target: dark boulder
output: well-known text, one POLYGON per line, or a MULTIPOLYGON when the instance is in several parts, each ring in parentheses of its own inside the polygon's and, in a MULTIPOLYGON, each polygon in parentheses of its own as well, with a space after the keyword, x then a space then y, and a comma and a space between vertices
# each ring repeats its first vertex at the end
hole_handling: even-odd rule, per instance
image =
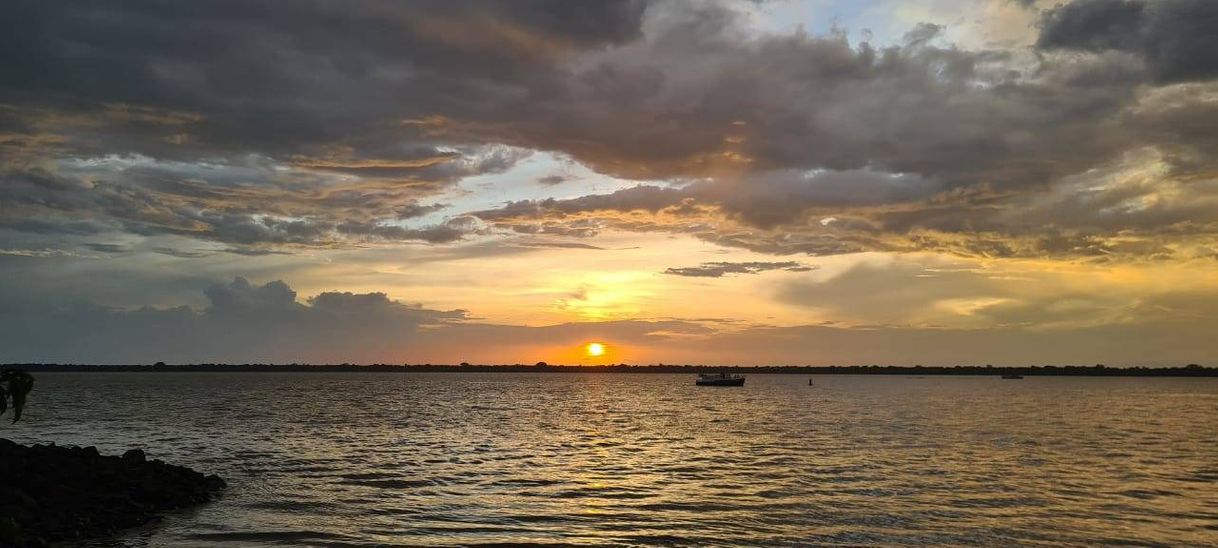
POLYGON ((155 519, 160 512, 209 502, 225 484, 219 476, 203 474, 188 468, 167 464, 159 460, 147 460, 143 451, 136 449, 128 451, 121 457, 100 455, 95 447, 75 448, 47 445, 23 446, 0 438, 0 509, 0 546, 44 546, 54 542, 108 535, 122 529, 138 526, 155 519))

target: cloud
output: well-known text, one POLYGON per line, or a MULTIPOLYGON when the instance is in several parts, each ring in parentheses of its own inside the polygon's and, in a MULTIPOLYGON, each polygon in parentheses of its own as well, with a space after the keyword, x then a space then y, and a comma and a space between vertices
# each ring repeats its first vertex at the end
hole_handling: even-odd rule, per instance
MULTIPOLYGON (((1050 329, 1011 325, 983 330, 955 327, 798 325, 790 326, 739 325, 714 319, 564 323, 535 327, 472 322, 463 310, 437 310, 392 299, 383 293, 324 292, 303 300, 283 281, 258 285, 239 278, 207 288, 205 307, 115 309, 81 301, 65 304, 7 302, 0 309, 0 362, 152 363, 249 362, 357 363, 560 362, 588 340, 607 340, 629 363, 790 364, 998 364, 1091 363, 1159 365, 1199 362, 1218 351, 1209 325, 1197 320, 1218 314, 1218 296, 1211 290, 1160 294, 1136 305, 1137 322, 1114 322, 1050 329)), ((1091 314, 1095 307, 1067 302, 1058 307, 1066 315, 1091 314)), ((1013 318, 1022 312, 1009 307, 1000 313, 1013 318)))
MULTIPOLYGON (((219 148, 294 160, 298 166, 351 172, 416 171, 452 166, 457 154, 443 152, 450 143, 501 142, 529 148, 566 151, 601 170, 631 176, 659 177, 709 173, 722 169, 791 168, 859 169, 866 166, 966 182, 981 178, 1024 183, 1032 173, 1006 171, 1002 154, 1020 153, 1041 172, 1072 168, 1053 149, 1055 134, 1020 142, 1019 135, 1082 116, 1096 122, 1124 101, 1130 89, 1098 80, 1066 80, 1073 66, 1041 66, 1048 78, 1013 78, 1004 53, 965 51, 931 45, 941 27, 917 26, 902 45, 883 48, 848 43, 843 35, 750 36, 737 9, 727 4, 604 2, 589 14, 549 1, 507 9, 482 1, 423 11, 411 6, 369 2, 358 7, 324 1, 287 10, 258 2, 209 10, 207 25, 191 24, 196 9, 58 4, 20 10, 7 20, 30 23, 9 39, 21 54, 5 87, 13 101, 43 103, 67 97, 191 115, 149 117, 177 134, 183 124, 194 141, 187 148, 131 135, 140 152, 162 156, 219 148), (128 56, 129 36, 141 36, 145 56, 128 56), (594 30, 580 23, 593 14, 606 19, 594 30), (188 44, 219 42, 226 47, 199 49, 188 44), (63 45, 74 41, 87 47, 82 54, 63 45), (171 36, 154 31, 167 26, 180 29, 171 36)), ((1080 161, 1104 152, 1099 128, 1079 126, 1095 140, 1073 139, 1080 161)), ((149 128, 109 128, 126 134, 149 128)))
POLYGON ((251 311, 255 312, 276 311, 290 312, 298 310, 300 306, 296 301, 296 293, 281 281, 274 281, 261 286, 254 286, 245 279, 238 277, 230 284, 215 284, 203 291, 212 305, 210 311, 219 314, 251 311))
POLYGON ((806 272, 816 268, 791 261, 779 262, 713 262, 703 263, 696 267, 669 268, 665 270, 666 274, 690 277, 710 277, 717 278, 729 274, 757 274, 761 272, 772 270, 782 270, 792 272, 806 272))
POLYGON ((540 1, 506 8, 490 2, 438 3, 428 8, 369 1, 353 9, 341 2, 322 2, 285 11, 273 3, 223 4, 205 10, 154 5, 98 6, 79 4, 0 6, 0 17, 23 29, 4 36, 0 57, 10 69, 0 87, 0 169, 0 201, 9 216, 36 219, 57 216, 95 218, 112 230, 146 235, 172 233, 236 244, 322 246, 361 244, 365 236, 434 242, 455 240, 445 227, 342 231, 337 226, 346 221, 383 226, 438 210, 418 203, 465 177, 503 172, 531 152, 464 137, 457 142, 432 136, 448 111, 460 112, 485 97, 478 90, 502 89, 519 75, 532 74, 564 52, 617 42, 635 36, 644 6, 638 2, 606 2, 574 12, 565 3, 540 1), (438 91, 426 101, 419 90, 438 91))
MULTIPOLYGON (((1060 271, 1082 265, 1173 264, 1179 271, 1208 272, 1218 257, 1218 83, 1214 81, 1210 2, 1072 2, 1045 14, 1038 45, 959 46, 938 23, 916 25, 897 43, 851 40, 844 30, 824 33, 760 31, 743 4, 728 2, 337 2, 280 3, 256 0, 213 4, 21 2, 0 5, 10 31, 0 38, 0 242, 0 264, 15 282, 0 291, 0 351, 13 358, 97 361, 537 361, 539 349, 606 338, 636 349, 640 360, 883 362, 1013 359, 1062 360, 1190 359, 1213 352, 1200 327, 1214 324, 1209 293, 1169 296, 1147 284, 1119 291, 1067 284, 1055 278, 892 262, 834 270, 830 265, 873 256, 816 259, 822 269, 806 275, 742 275, 806 269, 796 255, 904 256, 924 252, 1060 271), (487 316, 534 324, 538 317, 640 317, 662 292, 692 297, 745 286, 758 290, 728 315, 822 317, 833 326, 728 326, 690 320, 596 322, 532 327, 483 323, 454 308, 496 292, 487 316), (282 283, 206 285, 235 272, 260 280, 295 278, 306 298, 282 283), (781 256, 701 263, 693 248, 781 256), (443 305, 417 306, 396 299, 413 286, 443 305), (190 307, 130 309, 113 304, 189 302, 190 307), (1132 340, 1139 338, 1174 352, 1159 356, 1132 340), (737 276, 733 283, 694 283, 689 279, 737 276), (393 276, 388 294, 367 288, 393 276)), ((1160 280, 1168 268, 1132 278, 1160 280)))
POLYGON ((296 361, 340 356, 345 352, 356 352, 360 345, 368 345, 367 355, 387 350, 423 326, 434 326, 464 319, 465 313, 459 310, 440 311, 390 300, 384 293, 325 292, 299 303, 296 292, 279 280, 258 286, 238 277, 229 283, 215 284, 205 290, 208 306, 198 311, 187 307, 118 309, 81 302, 63 308, 29 307, 0 315, 0 323, 30 340, 23 343, 11 334, 6 336, 6 360, 35 359, 112 362, 158 360, 219 361, 292 357, 296 361))
POLYGON ((722 213, 756 227, 769 228, 804 220, 809 213, 846 207, 869 206, 908 202, 929 198, 944 189, 941 185, 913 176, 878 173, 867 170, 836 172, 804 172, 785 170, 729 180, 701 180, 674 187, 644 184, 605 194, 590 195, 562 200, 550 199, 511 202, 497 209, 473 213, 483 219, 538 218, 562 216, 594 211, 613 211, 625 213, 639 211, 655 213, 670 208, 676 213, 695 213, 694 205, 703 204, 716 206, 722 213))
POLYGON ((848 172, 768 172, 732 180, 703 180, 676 186, 641 185, 602 195, 514 202, 497 209, 474 213, 489 222, 518 232, 555 231, 576 225, 685 234, 718 244, 766 253, 827 255, 865 251, 905 252, 932 251, 971 257, 1043 257, 1104 260, 1188 259, 1206 255, 1204 242, 1218 234, 1218 170, 1207 166, 1207 156, 1177 155, 1150 148, 1128 152, 1117 160, 1059 180, 1053 185, 1036 189, 1005 189, 987 185, 952 188, 915 176, 878 173, 867 170, 848 172))
MULTIPOLYGON (((345 247, 398 242, 450 243, 485 233, 460 212, 426 227, 463 178, 500 175, 538 150, 553 151, 601 172, 650 182, 616 192, 516 201, 492 210, 479 203, 477 216, 516 232, 594 237, 608 227, 692 234, 704 240, 776 253, 918 250, 1025 255, 1075 249, 1115 249, 1117 233, 1175 230, 1191 215, 1195 239, 1208 235, 1209 210, 1180 200, 1124 215, 1060 216, 1023 224, 1012 212, 1031 204, 1037 216, 1100 196, 1087 190, 1061 197, 1074 179, 1151 149, 1171 165, 1161 180, 1208 204, 1218 110, 1212 99, 1211 1, 1176 0, 1158 2, 1078 0, 1046 13, 1037 49, 966 49, 946 43, 941 24, 916 24, 898 44, 851 42, 845 33, 770 33, 757 30, 739 3, 600 1, 593 7, 541 0, 510 5, 473 1, 416 4, 326 1, 287 6, 272 2, 223 3, 208 9, 154 4, 14 3, 0 9, 14 31, 0 39, 0 60, 9 69, 0 89, 0 199, 4 230, 58 236, 66 249, 91 234, 188 237, 258 251, 345 247), (1037 246, 1029 241, 1089 241, 1081 246, 1037 246), (809 227, 830 215, 839 222, 809 227)), ((1147 242, 1124 249, 1162 249, 1152 234, 1133 234, 1147 242)), ((1105 199, 1134 198, 1127 189, 1105 191, 1105 199)), ((1142 198, 1159 192, 1144 184, 1142 198)), ((560 175, 538 178, 544 187, 560 175)))
POLYGON ((156 247, 151 249, 152 251, 159 254, 181 258, 198 258, 207 257, 214 254, 210 252, 185 250, 167 247, 156 247))
POLYGON ((174 234, 244 246, 282 246, 333 247, 373 241, 420 241, 436 243, 456 241, 465 235, 461 227, 473 227, 460 215, 433 226, 406 227, 402 221, 424 216, 448 207, 443 204, 420 205, 416 198, 435 192, 409 185, 361 180, 356 184, 339 177, 288 168, 265 159, 252 158, 238 163, 213 163, 202 165, 160 161, 142 156, 111 156, 97 159, 62 161, 54 173, 41 169, 0 172, 0 179, 6 183, 0 197, 10 218, 0 226, 14 231, 69 236, 123 231, 140 235, 174 234))
POLYGON ((1012 52, 970 51, 934 45, 935 26, 916 27, 905 44, 886 47, 850 43, 844 35, 754 35, 730 9, 703 3, 700 10, 667 3, 648 11, 650 26, 642 39, 584 56, 559 76, 562 85, 545 104, 525 105, 538 111, 513 123, 511 135, 523 146, 554 148, 556 143, 579 159, 613 174, 639 178, 706 176, 780 169, 874 170, 918 175, 956 185, 984 182, 1024 186, 1078 170, 1113 153, 1123 135, 1103 129, 1131 98, 1137 76, 1117 60, 1074 62, 1057 58, 1029 67, 1012 52), (1021 157, 1021 168, 1012 170, 1008 158, 1021 157), (1069 143, 1073 153, 1065 156, 1057 146, 1069 143), (1081 72, 1106 73, 1101 77, 1079 78, 1081 72))
POLYGON ((291 255, 291 252, 260 247, 229 247, 222 250, 227 253, 255 257, 273 255, 291 255))
POLYGON ((391 299, 382 292, 360 293, 329 291, 301 300, 293 289, 279 280, 257 285, 241 277, 230 282, 214 284, 205 289, 206 306, 196 309, 188 307, 119 309, 79 301, 59 306, 46 303, 11 303, 0 310, 0 362, 42 361, 105 363, 198 362, 344 362, 461 361, 452 357, 462 341, 478 340, 482 343, 468 351, 486 361, 513 355, 529 363, 550 357, 536 354, 547 343, 577 347, 592 331, 618 342, 660 340, 653 332, 688 333, 703 330, 699 326, 679 321, 630 321, 556 325, 539 328, 472 323, 464 310, 439 310, 391 299))
POLYGON ((605 248, 578 242, 523 242, 516 245, 524 247, 548 248, 567 249, 605 250, 605 248))
POLYGON ((711 339, 700 350, 708 363, 732 363, 733 359, 755 363, 782 364, 837 365, 978 365, 987 364, 1019 366, 1053 364, 1088 365, 1098 363, 1120 366, 1140 365, 1161 366, 1205 362, 1200 356, 1212 355, 1216 343, 1204 340, 1201 330, 1184 322, 1168 322, 1152 325, 1111 325, 1055 330, 1035 330, 1015 327, 992 329, 907 328, 886 326, 852 329, 828 326, 761 327, 711 339))
POLYGON ((414 203, 410 203, 399 207, 397 211, 399 219, 406 219, 420 217, 449 207, 448 204, 435 204, 425 205, 414 203))
POLYGON ((88 243, 83 246, 91 250, 103 253, 121 253, 129 250, 126 246, 119 244, 93 243, 88 243))
MULTIPOLYGON (((4 38, 0 60, 8 69, 0 94, 6 103, 33 102, 87 111, 91 105, 134 105, 138 112, 185 112, 187 117, 145 116, 139 123, 179 122, 194 144, 275 155, 332 145, 350 145, 352 159, 380 159, 377 148, 398 146, 383 138, 420 131, 418 125, 396 125, 397 120, 430 120, 433 115, 478 108, 470 100, 488 99, 487 107, 499 107, 513 95, 512 85, 532 76, 566 52, 625 41, 639 35, 644 3, 631 0, 602 2, 576 9, 565 1, 539 0, 508 6, 477 0, 406 5, 397 3, 322 1, 286 9, 274 1, 229 2, 203 9, 146 2, 101 6, 78 2, 7 4, 0 15, 14 27, 4 38), (368 133, 347 131, 358 126, 368 133)), ((172 149, 172 143, 163 139, 182 132, 162 134, 163 147, 138 138, 146 152, 172 149)))
POLYGON ((1213 30, 1218 23, 1218 4, 1208 0, 1076 0, 1045 12, 1037 45, 1044 49, 1061 49, 1100 52, 1111 50, 1136 54, 1145 61, 1158 81, 1167 82, 1202 81, 1218 78, 1218 39, 1213 30))
POLYGON ((861 262, 825 280, 790 280, 779 286, 776 297, 779 301, 822 311, 837 323, 858 325, 891 325, 907 327, 944 327, 946 322, 954 322, 953 327, 969 326, 978 327, 977 323, 968 323, 975 309, 959 310, 965 302, 978 307, 1027 297, 1024 285, 1016 281, 994 279, 990 274, 968 263, 928 262, 907 260, 861 262), (956 310, 940 309, 943 304, 956 306, 956 310))

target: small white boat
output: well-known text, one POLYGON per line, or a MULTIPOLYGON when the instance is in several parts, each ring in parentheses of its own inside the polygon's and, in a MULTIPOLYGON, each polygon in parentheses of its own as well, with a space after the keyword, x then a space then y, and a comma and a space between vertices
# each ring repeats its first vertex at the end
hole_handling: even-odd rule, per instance
POLYGON ((698 386, 743 386, 745 381, 745 377, 741 375, 729 374, 725 372, 716 374, 699 374, 695 384, 698 386))

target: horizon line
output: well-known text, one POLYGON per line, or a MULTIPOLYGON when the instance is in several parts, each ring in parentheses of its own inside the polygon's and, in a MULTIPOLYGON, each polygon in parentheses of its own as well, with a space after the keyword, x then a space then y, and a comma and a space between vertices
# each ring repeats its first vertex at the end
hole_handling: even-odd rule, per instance
POLYGON ((208 371, 231 372, 322 372, 327 371, 366 372, 595 372, 686 373, 731 369, 743 372, 785 374, 905 374, 950 375, 981 375, 1007 373, 1049 376, 1187 376, 1218 377, 1218 367, 1208 367, 1193 363, 1175 366, 1042 365, 1011 366, 979 365, 926 366, 922 365, 834 365, 824 366, 802 365, 753 365, 653 364, 642 365, 620 364, 589 365, 581 364, 551 364, 544 362, 529 364, 395 364, 375 363, 371 364, 245 363, 206 363, 172 364, 158 362, 153 364, 13 363, 1 364, 0 368, 20 368, 39 372, 204 372, 208 371))

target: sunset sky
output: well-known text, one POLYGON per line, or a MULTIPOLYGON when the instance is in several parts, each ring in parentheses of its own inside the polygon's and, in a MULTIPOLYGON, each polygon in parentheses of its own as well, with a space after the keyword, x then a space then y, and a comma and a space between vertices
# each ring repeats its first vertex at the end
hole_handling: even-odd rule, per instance
POLYGON ((1034 0, 516 1, 9 1, 0 8, 0 362, 170 363, 199 362, 420 363, 999 364, 1215 365, 1218 348, 1218 3, 1212 0, 1034 0), (593 341, 606 345, 601 357, 584 352, 593 341))

